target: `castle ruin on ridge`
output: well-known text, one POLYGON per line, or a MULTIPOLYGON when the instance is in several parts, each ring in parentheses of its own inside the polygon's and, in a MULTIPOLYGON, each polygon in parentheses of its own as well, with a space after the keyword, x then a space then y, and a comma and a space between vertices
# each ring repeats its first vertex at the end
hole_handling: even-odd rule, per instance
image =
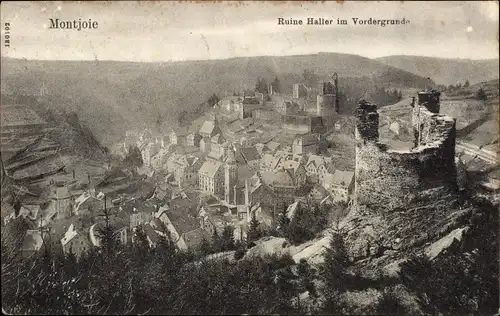
POLYGON ((385 211, 403 207, 423 190, 435 188, 456 188, 455 154, 456 122, 454 118, 440 114, 440 92, 433 90, 418 93, 418 104, 413 97, 411 121, 414 133, 414 147, 404 150, 396 150, 383 143, 379 142, 379 116, 376 105, 363 100, 359 102, 356 114, 356 157, 355 180, 355 193, 354 202, 357 209, 383 210, 385 211))

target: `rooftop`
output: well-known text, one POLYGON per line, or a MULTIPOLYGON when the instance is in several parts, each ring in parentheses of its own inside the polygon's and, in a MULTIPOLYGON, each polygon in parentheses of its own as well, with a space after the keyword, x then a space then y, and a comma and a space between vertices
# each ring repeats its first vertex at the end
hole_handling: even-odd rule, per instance
POLYGON ((210 160, 206 160, 202 166, 199 171, 199 174, 212 178, 215 177, 216 174, 221 167, 222 163, 218 161, 212 160, 208 159, 210 160))
POLYGON ((212 134, 216 126, 216 122, 212 120, 206 120, 208 121, 204 121, 199 131, 200 134, 212 134))
POLYGON ((331 179, 331 183, 335 185, 343 186, 347 187, 348 186, 352 183, 354 175, 354 172, 348 171, 344 171, 336 170, 334 174, 332 175, 331 179))

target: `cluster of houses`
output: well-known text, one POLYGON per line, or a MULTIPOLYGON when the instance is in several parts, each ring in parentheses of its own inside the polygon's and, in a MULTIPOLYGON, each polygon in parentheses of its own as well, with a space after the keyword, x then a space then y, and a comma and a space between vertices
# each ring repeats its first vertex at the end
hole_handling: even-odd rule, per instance
POLYGON ((171 153, 167 153, 162 169, 168 172, 168 182, 180 190, 189 190, 198 194, 198 200, 213 199, 212 203, 206 203, 201 206, 201 212, 194 214, 187 212, 182 214, 189 222, 193 217, 204 220, 200 227, 210 235, 214 229, 222 229, 226 225, 231 225, 235 230, 235 238, 244 238, 250 219, 255 215, 263 226, 271 227, 276 224, 276 216, 298 201, 309 201, 319 205, 350 201, 354 187, 354 172, 346 170, 337 170, 332 158, 321 154, 325 143, 320 134, 297 135, 288 146, 276 141, 259 142, 252 146, 243 146, 238 142, 228 140, 218 120, 213 115, 210 119, 203 122, 198 131, 188 134, 173 132, 169 135, 169 142, 162 144, 164 148, 174 148, 171 153), (197 149, 186 151, 186 147, 193 147, 197 149), (188 144, 179 147, 178 144, 188 144))
MULTIPOLYGON (((154 135, 148 128, 139 133, 127 132, 125 139, 115 148, 115 152, 125 157, 131 148, 136 147, 140 151, 143 166, 138 168, 155 187, 154 193, 147 197, 139 198, 124 195, 113 200, 114 196, 101 192, 92 185, 80 192, 73 192, 64 186, 55 186, 51 202, 41 210, 39 205, 23 205, 3 218, 3 224, 16 217, 23 217, 33 222, 40 221, 28 230, 23 248, 27 253, 39 250, 49 235, 65 253, 72 252, 78 256, 91 248, 100 246, 99 232, 106 221, 99 215, 108 208, 113 214, 111 225, 123 244, 134 242, 134 233, 139 225, 143 227, 151 247, 157 244, 161 236, 170 237, 180 250, 197 247, 203 239, 210 239, 216 230, 219 234, 228 224, 234 229, 234 239, 244 239, 251 219, 255 216, 263 229, 276 227, 278 214, 285 213, 292 221, 298 209, 306 205, 330 205, 336 203, 349 203, 354 190, 354 171, 336 169, 334 159, 326 153, 327 143, 321 131, 312 131, 310 121, 307 133, 294 133, 291 138, 283 139, 279 129, 264 118, 269 116, 268 109, 261 107, 266 102, 272 102, 292 107, 293 103, 278 102, 281 96, 275 93, 265 95, 254 92, 237 96, 225 97, 215 105, 211 116, 190 126, 173 130, 166 136, 154 135), (216 112, 223 120, 217 119, 216 112)), ((294 86, 294 102, 298 102, 307 89, 300 86, 294 86)), ((119 174, 107 175, 117 181, 127 182, 129 178, 122 170, 119 174)))

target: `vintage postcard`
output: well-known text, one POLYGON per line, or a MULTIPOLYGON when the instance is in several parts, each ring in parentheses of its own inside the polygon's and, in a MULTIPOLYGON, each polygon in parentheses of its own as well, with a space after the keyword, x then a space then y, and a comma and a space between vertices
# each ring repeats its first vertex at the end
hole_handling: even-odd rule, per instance
POLYGON ((499 132, 499 1, 337 1, 194 1, 20 2, 1 2, 1 221, 2 311, 6 314, 84 314, 315 315, 493 315, 499 313, 499 217, 500 195, 499 132))

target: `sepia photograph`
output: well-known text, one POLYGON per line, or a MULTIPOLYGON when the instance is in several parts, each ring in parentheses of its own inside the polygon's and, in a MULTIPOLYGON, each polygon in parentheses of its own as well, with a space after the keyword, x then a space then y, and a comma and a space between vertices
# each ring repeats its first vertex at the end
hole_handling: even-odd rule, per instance
POLYGON ((500 315, 499 235, 500 231, 499 1, 5 1, 1 2, 1 97, 0 101, 1 224, 1 313, 12 315, 500 315))

